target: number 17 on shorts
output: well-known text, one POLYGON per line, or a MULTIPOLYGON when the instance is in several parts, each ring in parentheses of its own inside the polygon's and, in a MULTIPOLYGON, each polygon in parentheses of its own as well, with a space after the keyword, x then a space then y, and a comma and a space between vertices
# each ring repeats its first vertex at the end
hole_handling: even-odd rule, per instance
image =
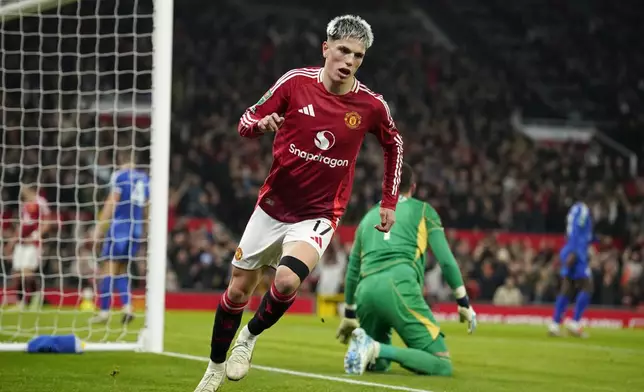
POLYGON ((326 219, 315 219, 311 220, 308 220, 294 224, 292 228, 287 233, 284 240, 284 243, 296 241, 302 241, 307 242, 313 246, 318 251, 320 258, 329 245, 334 233, 334 228, 330 221, 326 219))
POLYGON ((334 227, 330 220, 323 218, 306 220, 295 223, 286 223, 278 221, 271 217, 258 207, 252 215, 245 229, 239 244, 233 263, 237 268, 252 270, 267 266, 277 268, 282 252, 282 248, 285 243, 300 241, 308 243, 316 249, 321 257, 328 246, 334 234, 334 227))

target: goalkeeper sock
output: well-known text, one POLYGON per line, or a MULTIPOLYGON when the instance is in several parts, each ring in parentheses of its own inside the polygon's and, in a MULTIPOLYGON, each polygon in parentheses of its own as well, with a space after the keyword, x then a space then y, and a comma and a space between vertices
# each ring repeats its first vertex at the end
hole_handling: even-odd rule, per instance
POLYGON ((566 310, 569 300, 567 295, 563 295, 559 294, 556 298, 554 315, 553 316, 553 321, 558 324, 561 324, 563 316, 566 310))
POLYGON ((114 278, 114 286, 116 291, 120 296, 122 305, 128 314, 128 310, 130 309, 130 296, 128 288, 129 280, 127 276, 122 275, 114 278))
POLYGON ((441 357, 421 350, 410 348, 403 348, 381 343, 378 359, 387 359, 399 363, 403 368, 419 374, 441 376, 451 376, 453 371, 451 360, 446 357, 441 357))
POLYGON ((264 295, 257 311, 248 324, 248 328, 251 334, 258 335, 266 329, 268 329, 278 321, 293 303, 296 297, 297 291, 290 294, 281 294, 276 288, 273 282, 269 291, 264 295))
POLYGON ((590 302, 590 294, 586 291, 580 291, 576 297, 574 312, 574 316, 573 318, 575 322, 579 322, 585 310, 588 306, 590 302))
POLYGON ((244 309, 248 302, 242 303, 236 303, 230 300, 227 291, 222 295, 216 312, 211 339, 211 349, 210 358, 213 363, 221 363, 225 362, 226 356, 232 341, 240 325, 244 309))
POLYGON ((106 276, 101 280, 100 289, 99 288, 100 294, 100 310, 107 312, 110 308, 111 302, 112 280, 112 276, 106 276))

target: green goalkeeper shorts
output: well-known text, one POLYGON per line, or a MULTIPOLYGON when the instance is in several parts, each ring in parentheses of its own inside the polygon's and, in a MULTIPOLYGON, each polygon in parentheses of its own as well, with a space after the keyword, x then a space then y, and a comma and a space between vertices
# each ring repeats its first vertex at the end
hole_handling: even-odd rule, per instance
MULTIPOLYGON (((359 283, 356 293, 357 314, 361 327, 376 341, 387 344, 391 344, 392 330, 395 330, 408 347, 431 353, 447 353, 447 348, 439 326, 434 317, 422 294, 422 290, 415 277, 415 272, 410 265, 399 265, 364 278, 359 283)), ((389 365, 379 361, 378 368, 389 365)))

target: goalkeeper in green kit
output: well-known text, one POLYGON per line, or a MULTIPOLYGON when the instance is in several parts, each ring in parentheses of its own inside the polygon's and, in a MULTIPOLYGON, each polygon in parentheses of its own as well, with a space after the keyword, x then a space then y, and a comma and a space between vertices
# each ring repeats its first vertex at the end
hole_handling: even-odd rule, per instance
POLYGON ((452 365, 443 335, 423 296, 423 289, 426 255, 428 244, 439 263, 445 279, 453 291, 458 304, 457 308, 462 322, 468 322, 468 333, 474 332, 477 324, 475 312, 470 305, 459 268, 450 249, 438 214, 429 204, 411 197, 416 186, 412 167, 403 163, 400 185, 400 195, 396 212, 396 222, 389 233, 382 233, 373 228, 381 222, 377 206, 370 210, 362 220, 357 230, 347 269, 345 287, 345 314, 337 333, 338 338, 349 345, 344 361, 345 371, 350 374, 362 374, 366 371, 387 371, 392 361, 417 374, 447 376, 452 375, 452 365), (391 345, 392 330, 396 331, 407 347, 403 348, 391 345))

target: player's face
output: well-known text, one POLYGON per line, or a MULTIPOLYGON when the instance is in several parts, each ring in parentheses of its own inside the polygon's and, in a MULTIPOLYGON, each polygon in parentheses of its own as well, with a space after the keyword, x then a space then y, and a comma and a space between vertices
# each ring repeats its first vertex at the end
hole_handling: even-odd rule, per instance
POLYGON ((362 63, 366 50, 361 41, 351 38, 331 41, 323 42, 323 55, 325 59, 325 67, 326 73, 335 83, 342 83, 345 81, 352 81, 355 74, 362 63))

